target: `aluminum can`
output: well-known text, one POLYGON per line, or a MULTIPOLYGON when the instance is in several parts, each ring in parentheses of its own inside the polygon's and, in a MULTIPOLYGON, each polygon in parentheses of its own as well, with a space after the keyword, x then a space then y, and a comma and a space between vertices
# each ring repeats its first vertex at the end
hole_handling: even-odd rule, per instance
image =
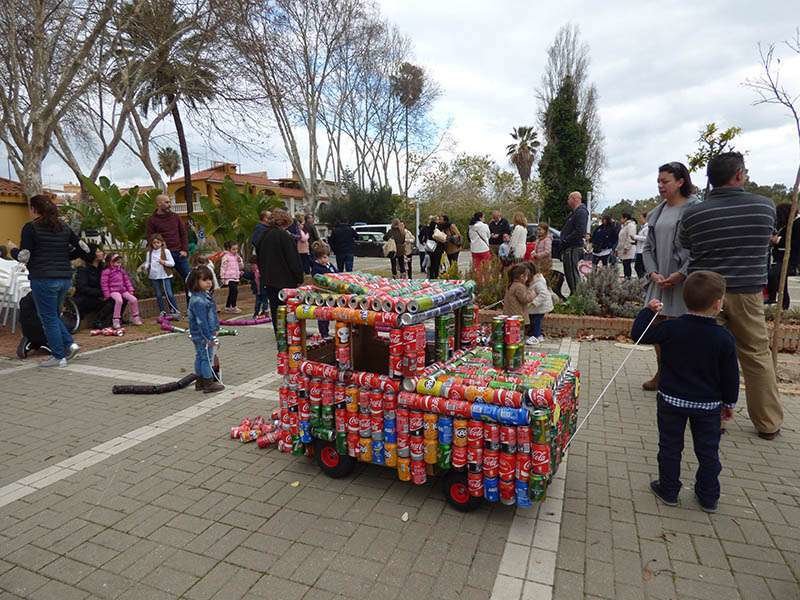
POLYGON ((398 457, 397 462, 397 467, 398 479, 402 481, 410 481, 411 477, 410 466, 410 459, 406 457, 398 457))
POLYGON ((521 508, 530 508, 532 504, 529 494, 530 494, 528 482, 524 481, 516 480, 515 485, 516 505, 521 508))
POLYGON ((365 462, 372 462, 372 442, 371 438, 359 437, 359 453, 358 457, 360 461, 365 462))
POLYGON ((405 434, 409 434, 409 411, 404 408, 398 408, 396 412, 397 418, 397 428, 398 434, 404 433, 405 434))
POLYGON ((416 411, 410 411, 409 414, 408 425, 408 429, 409 433, 413 436, 417 435, 422 436, 424 427, 424 417, 422 412, 416 411))
POLYGON ((311 433, 311 429, 309 421, 300 421, 300 441, 305 444, 311 443, 313 440, 311 433))
POLYGON ((372 413, 370 416, 370 426, 371 436, 375 439, 383 439, 384 420, 382 414, 383 413, 372 413), (380 434, 380 437, 376 437, 375 438, 376 434, 380 434))
POLYGON ((517 444, 517 451, 524 454, 530 454, 531 450, 531 428, 528 426, 516 426, 517 444))
POLYGON ((454 432, 453 443, 454 447, 466 447, 468 440, 468 420, 460 418, 454 418, 453 423, 454 432))
POLYGON ((499 475, 499 462, 500 454, 499 450, 484 449, 483 456, 483 463, 482 467, 485 478, 497 478, 499 475))
POLYGON ((478 420, 470 420, 468 426, 467 442, 469 446, 482 445, 483 443, 483 423, 478 420))
POLYGON ((424 413, 423 422, 423 429, 424 427, 423 435, 426 440, 437 440, 438 436, 437 425, 438 418, 436 414, 432 413, 424 413))
POLYGON ((536 409, 531 412, 531 443, 544 444, 549 443, 550 439, 550 428, 549 424, 550 418, 550 413, 546 410, 536 409))
POLYGON ((476 447, 468 446, 467 451, 467 467, 470 472, 482 472, 483 458, 483 448, 479 446, 476 447))
POLYGON ((499 481, 497 477, 488 477, 484 476, 484 497, 489 502, 496 503, 500 501, 499 488, 499 481))
POLYGON ((337 452, 341 455, 348 455, 347 434, 345 433, 336 431, 336 448, 337 452))
POLYGON ((484 447, 487 449, 496 450, 500 450, 500 426, 495 423, 485 423, 483 426, 483 433, 484 447))
POLYGON ((498 315, 492 319, 491 334, 491 341, 493 346, 505 343, 504 342, 505 332, 505 322, 507 317, 503 315, 498 315))
POLYGON ((550 444, 543 444, 535 443, 532 445, 531 460, 531 466, 530 470, 532 474, 541 475, 549 475, 551 471, 551 467, 550 444))
POLYGON ((515 480, 506 480, 500 479, 499 484, 500 500, 503 505, 514 505, 516 497, 515 480))
POLYGON ((446 470, 451 468, 452 454, 452 447, 448 444, 438 444, 438 448, 437 465, 441 470, 446 470))
POLYGON ((532 459, 530 453, 518 452, 516 455, 516 460, 515 477, 518 481, 527 482, 529 481, 531 474, 532 459))
POLYGON ((492 364, 494 368, 500 370, 504 369, 505 365, 505 346, 502 344, 494 344, 492 347, 492 364))
POLYGON ((346 400, 347 404, 346 407, 348 411, 357 411, 359 404, 359 391, 358 387, 354 386, 347 386, 345 390, 346 400))
POLYGON ((380 465, 384 465, 385 463, 384 444, 382 440, 372 440, 372 463, 380 465))
POLYGON ((438 442, 436 439, 430 440, 425 439, 424 442, 424 455, 423 459, 425 463, 433 465, 437 464, 438 458, 438 442))
MULTIPOLYGON (((388 361, 388 368, 390 375, 396 377, 400 377, 407 373, 407 370, 404 366, 404 356, 400 354, 389 354, 388 361)), ((416 358, 414 362, 416 364, 416 358)))
POLYGON ((515 478, 516 466, 516 455, 504 452, 500 452, 499 456, 498 467, 499 477, 503 480, 511 480, 515 478))
POLYGON ((411 471, 411 478, 412 482, 416 485, 423 485, 427 480, 427 475, 424 461, 418 460, 413 460, 412 458, 410 467, 411 471))
POLYGON ((357 458, 359 451, 360 438, 358 433, 348 432, 347 435, 347 454, 352 457, 357 458))
POLYGON ((397 433, 397 451, 399 457, 410 458, 410 435, 407 433, 397 433))
POLYGON ((424 459, 425 447, 425 439, 421 436, 417 436, 413 435, 410 436, 409 445, 410 456, 412 460, 416 460, 420 461, 424 459))
POLYGON ((481 472, 468 472, 467 478, 468 490, 471 497, 484 497, 484 480, 481 472))
POLYGON ((446 444, 451 445, 453 442, 453 421, 452 417, 446 416, 439 416, 437 421, 438 439, 440 444, 446 444))
POLYGON ((397 445, 393 443, 385 442, 384 445, 384 464, 388 467, 396 468, 397 464, 398 457, 397 450, 397 445))
POLYGON ((462 469, 466 467, 467 463, 467 446, 452 446, 451 461, 452 467, 455 469, 462 469))
POLYGON ((514 316, 510 316, 505 320, 504 335, 503 341, 507 346, 512 345, 519 345, 522 341, 522 333, 523 317, 515 315, 514 316))
POLYGON ((531 500, 537 502, 545 499, 548 482, 547 476, 532 474, 528 486, 529 495, 531 500))

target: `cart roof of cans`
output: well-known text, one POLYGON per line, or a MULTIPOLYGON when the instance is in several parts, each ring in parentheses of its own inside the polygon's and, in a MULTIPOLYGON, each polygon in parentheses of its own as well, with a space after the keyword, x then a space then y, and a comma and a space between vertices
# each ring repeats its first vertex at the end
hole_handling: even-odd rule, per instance
POLYGON ((348 476, 358 461, 396 469, 399 479, 421 485, 432 475, 441 475, 446 499, 459 510, 472 510, 484 500, 525 507, 544 497, 548 483, 558 467, 563 450, 576 426, 580 374, 570 368, 568 356, 524 351, 522 318, 496 316, 488 333, 481 332, 473 299, 474 281, 394 280, 363 273, 315 275, 314 285, 282 290, 278 319, 278 370, 285 378, 280 390, 281 450, 299 455, 312 452, 321 468, 332 477, 348 476), (310 360, 315 344, 306 340, 305 321, 312 319, 333 321, 333 339, 321 343, 333 345, 330 361, 310 360), (388 359, 381 373, 359 369, 358 356, 354 362, 354 338, 370 334, 372 343, 382 345, 388 359))

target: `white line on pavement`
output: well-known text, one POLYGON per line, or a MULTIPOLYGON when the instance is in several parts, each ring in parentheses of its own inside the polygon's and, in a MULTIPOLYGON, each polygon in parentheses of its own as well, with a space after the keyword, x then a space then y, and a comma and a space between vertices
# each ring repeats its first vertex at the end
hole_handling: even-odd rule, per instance
MULTIPOLYGON (((204 400, 154 422, 114 438, 87 450, 4 486, 0 487, 0 508, 51 484, 64 479, 156 436, 171 430, 189 421, 231 401, 243 397, 254 397, 263 400, 277 400, 277 392, 259 389, 277 380, 280 376, 274 373, 257 377, 238 386, 230 386, 220 393, 206 397, 204 400)), ((115 378, 151 382, 154 378, 163 379, 157 376, 84 365, 70 365, 69 369, 89 374, 115 378)), ((162 378, 171 382, 170 378, 162 378)))
MULTIPOLYGON (((568 457, 565 455, 557 472, 547 490, 547 496, 537 507, 530 509, 517 509, 510 530, 491 595, 491 600, 518 600, 522 599, 551 600, 553 596, 556 561, 558 551, 568 457)), ((565 337, 560 344, 559 353, 570 355, 570 362, 574 369, 578 365, 580 343, 565 337)))
POLYGON ((72 362, 64 370, 85 374, 122 380, 133 381, 144 384, 162 384, 175 381, 175 377, 172 377, 121 370, 83 364, 72 362))

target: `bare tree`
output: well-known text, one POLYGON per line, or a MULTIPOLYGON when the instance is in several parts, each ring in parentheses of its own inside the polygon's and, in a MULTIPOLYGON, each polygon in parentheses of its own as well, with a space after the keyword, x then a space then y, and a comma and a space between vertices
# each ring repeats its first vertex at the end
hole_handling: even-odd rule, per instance
POLYGON ((0 136, 25 192, 29 197, 42 191, 41 165, 49 151, 54 134, 62 118, 87 92, 97 81, 99 72, 96 57, 98 42, 106 33, 106 28, 113 15, 115 0, 4 0, 0 5, 0 113, 2 117, 0 136))
MULTIPOLYGON (((759 45, 759 53, 763 71, 759 79, 747 80, 745 84, 756 92, 758 99, 755 104, 769 104, 781 106, 788 112, 793 122, 800 147, 800 90, 788 91, 781 79, 780 68, 781 59, 775 56, 776 44, 771 44, 765 47, 759 45)), ((772 352, 773 362, 777 364, 783 307, 783 296, 786 284, 792 239, 793 223, 797 216, 798 202, 798 191, 800 187, 800 165, 799 163, 792 192, 791 207, 787 223, 785 237, 785 251, 781 267, 777 297, 777 306, 773 324, 772 352)), ((783 43, 790 51, 800 56, 800 28, 797 28, 794 39, 783 43)))
POLYGON ((580 28, 569 22, 559 30, 547 53, 547 61, 540 85, 536 92, 540 129, 547 135, 545 112, 551 101, 556 97, 566 76, 572 77, 578 102, 580 119, 588 134, 589 140, 586 163, 586 173, 592 183, 595 192, 599 189, 606 164, 605 143, 597 107, 598 93, 595 85, 589 81, 590 50, 588 45, 580 40, 580 28))

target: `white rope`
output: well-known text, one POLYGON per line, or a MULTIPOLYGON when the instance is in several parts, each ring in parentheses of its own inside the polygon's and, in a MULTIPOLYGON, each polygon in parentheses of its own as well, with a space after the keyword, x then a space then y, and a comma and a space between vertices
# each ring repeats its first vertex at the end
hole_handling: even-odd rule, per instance
POLYGON ((568 449, 577 434, 589 418, 594 410, 624 366, 626 362, 630 357, 644 336, 650 328, 660 313, 656 312, 646 328, 635 342, 626 356, 622 361, 617 369, 605 386, 583 419, 576 428, 564 448, 564 453, 568 449))

